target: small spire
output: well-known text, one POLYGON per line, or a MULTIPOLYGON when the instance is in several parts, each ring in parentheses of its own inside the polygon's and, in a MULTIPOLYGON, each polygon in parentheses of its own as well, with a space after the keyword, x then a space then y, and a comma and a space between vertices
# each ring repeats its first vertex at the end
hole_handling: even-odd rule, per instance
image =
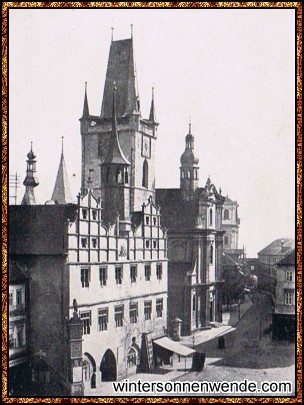
POLYGON ((64 138, 63 136, 61 137, 62 141, 62 151, 59 165, 56 178, 51 200, 58 204, 62 204, 73 203, 73 200, 68 179, 67 169, 66 168, 63 150, 63 142, 64 138))
POLYGON ((133 38, 133 22, 131 25, 131 38, 133 38))
POLYGON ((189 134, 191 134, 191 115, 189 118, 189 134))
POLYGON ((111 30, 111 41, 113 44, 114 38, 113 40, 114 28, 112 25, 111 30))
POLYGON ((151 122, 156 123, 155 104, 154 106, 154 85, 152 88, 152 98, 150 111, 149 120, 151 122))
POLYGON ((89 108, 87 94, 87 82, 85 82, 85 95, 84 100, 83 113, 82 118, 86 118, 90 115, 89 112, 89 108))

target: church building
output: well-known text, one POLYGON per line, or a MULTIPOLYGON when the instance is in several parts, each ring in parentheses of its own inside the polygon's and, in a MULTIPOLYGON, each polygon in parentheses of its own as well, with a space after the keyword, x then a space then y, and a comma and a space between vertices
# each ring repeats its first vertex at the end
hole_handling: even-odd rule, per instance
POLYGON ((212 322, 222 322, 222 300, 221 296, 222 276, 223 231, 222 224, 222 209, 225 198, 220 194, 209 177, 204 187, 199 187, 199 159, 195 157, 194 144, 194 137, 189 123, 189 131, 185 139, 185 149, 180 160, 180 188, 156 189, 156 202, 160 206, 162 217, 162 223, 168 230, 168 257, 169 261, 168 274, 168 327, 170 328, 176 317, 182 321, 181 328, 182 334, 188 335, 199 329, 208 328, 212 322))

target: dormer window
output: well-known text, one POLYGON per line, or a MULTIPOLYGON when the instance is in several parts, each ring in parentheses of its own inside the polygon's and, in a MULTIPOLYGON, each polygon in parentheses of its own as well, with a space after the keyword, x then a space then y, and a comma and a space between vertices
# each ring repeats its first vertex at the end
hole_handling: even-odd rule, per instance
POLYGON ((97 210, 92 210, 92 219, 95 220, 97 219, 97 210))
POLYGON ((87 219, 87 209, 82 209, 82 217, 83 219, 87 219))
POLYGON ((213 212, 212 208, 210 208, 209 215, 209 225, 212 226, 213 224, 213 212))
POLYGON ((224 211, 224 220, 228 220, 229 218, 229 211, 230 210, 226 209, 224 211))

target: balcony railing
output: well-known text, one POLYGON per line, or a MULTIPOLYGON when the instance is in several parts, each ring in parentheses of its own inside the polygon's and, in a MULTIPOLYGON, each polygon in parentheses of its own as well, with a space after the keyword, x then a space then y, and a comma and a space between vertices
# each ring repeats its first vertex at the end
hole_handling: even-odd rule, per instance
POLYGON ((10 318, 19 316, 26 315, 26 309, 24 305, 23 304, 13 307, 9 308, 9 316, 10 318))

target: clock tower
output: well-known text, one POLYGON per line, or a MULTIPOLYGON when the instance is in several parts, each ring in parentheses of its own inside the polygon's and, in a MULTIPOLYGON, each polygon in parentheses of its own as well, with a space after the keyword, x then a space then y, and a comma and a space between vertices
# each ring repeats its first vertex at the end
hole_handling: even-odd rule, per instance
POLYGON ((110 146, 112 130, 112 108, 113 86, 114 81, 116 88, 116 122, 117 138, 122 152, 129 163, 129 199, 130 211, 140 211, 143 203, 151 196, 155 201, 155 146, 158 124, 156 120, 154 100, 154 89, 152 89, 152 99, 149 118, 145 119, 142 117, 139 97, 133 48, 133 37, 111 42, 100 116, 96 116, 89 113, 89 105, 86 88, 83 111, 83 115, 81 119, 82 157, 82 193, 85 194, 87 190, 87 184, 86 179, 90 176, 92 182, 91 187, 96 197, 100 197, 105 204, 105 179, 103 170, 101 166, 105 159, 110 146))

